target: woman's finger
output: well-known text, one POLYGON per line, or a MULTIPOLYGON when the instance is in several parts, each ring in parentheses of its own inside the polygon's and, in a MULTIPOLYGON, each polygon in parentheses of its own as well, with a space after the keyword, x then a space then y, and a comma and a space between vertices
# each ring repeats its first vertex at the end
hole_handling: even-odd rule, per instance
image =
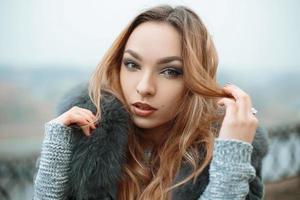
POLYGON ((91 133, 90 126, 82 126, 81 128, 86 136, 91 136, 91 133))
POLYGON ((76 113, 82 116, 86 119, 88 124, 92 129, 96 129, 96 127, 94 123, 95 121, 94 117, 93 117, 88 113, 82 110, 80 110, 76 113))
POLYGON ((226 116, 230 117, 228 118, 234 118, 232 119, 236 118, 237 110, 238 112, 237 108, 238 109, 236 105, 236 103, 233 99, 227 98, 222 98, 222 99, 218 101, 218 105, 223 106, 225 106, 226 110, 226 116))
POLYGON ((237 114, 241 116, 242 117, 243 117, 251 112, 252 105, 250 96, 248 94, 238 87, 234 85, 226 85, 224 88, 225 92, 229 93, 230 94, 234 97, 239 108, 238 107, 239 113, 237 114))
POLYGON ((91 121, 95 122, 97 119, 96 117, 90 110, 76 106, 74 106, 73 108, 72 106, 73 113, 85 113, 93 120, 88 120, 91 121))
POLYGON ((71 123, 75 123, 80 126, 80 127, 83 131, 86 136, 90 136, 90 126, 87 124, 89 123, 82 115, 75 113, 72 115, 71 122, 71 123))
POLYGON ((92 113, 93 112, 88 109, 86 109, 82 108, 82 111, 89 115, 93 120, 94 121, 98 120, 97 119, 96 116, 92 113))

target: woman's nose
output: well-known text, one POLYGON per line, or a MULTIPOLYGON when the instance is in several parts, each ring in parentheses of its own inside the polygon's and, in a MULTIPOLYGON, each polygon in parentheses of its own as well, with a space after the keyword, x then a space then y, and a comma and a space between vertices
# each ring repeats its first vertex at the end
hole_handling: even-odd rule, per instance
POLYGON ((156 87, 155 78, 150 74, 144 74, 141 78, 137 85, 136 89, 137 93, 138 93, 142 96, 150 96, 154 95, 156 91, 156 87))

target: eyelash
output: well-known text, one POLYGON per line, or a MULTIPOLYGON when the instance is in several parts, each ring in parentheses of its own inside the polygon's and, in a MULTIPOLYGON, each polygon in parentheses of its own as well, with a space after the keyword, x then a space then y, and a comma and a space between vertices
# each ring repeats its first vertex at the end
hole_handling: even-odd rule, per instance
MULTIPOLYGON (((162 70, 162 71, 167 78, 175 78, 181 76, 183 74, 182 70, 177 68, 171 67, 167 67, 162 70), (168 73, 165 73, 166 72, 168 73)), ((123 63, 124 63, 125 67, 130 71, 137 71, 135 70, 140 69, 139 65, 137 65, 134 61, 127 59, 125 59, 123 63), (129 67, 129 65, 133 65, 133 67, 129 67)))

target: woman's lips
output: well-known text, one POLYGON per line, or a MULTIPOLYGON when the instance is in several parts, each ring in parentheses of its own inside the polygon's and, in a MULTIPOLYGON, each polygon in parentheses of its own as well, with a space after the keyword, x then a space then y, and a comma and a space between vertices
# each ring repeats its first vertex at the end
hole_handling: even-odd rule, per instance
POLYGON ((134 114, 135 114, 142 117, 146 117, 150 115, 156 111, 157 110, 150 109, 152 110, 144 110, 139 108, 135 106, 133 106, 133 110, 134 114))
POLYGON ((150 115, 156 111, 157 109, 151 107, 150 109, 150 107, 144 108, 137 105, 139 104, 134 104, 132 105, 133 107, 133 112, 137 115, 142 117, 146 117, 150 115))

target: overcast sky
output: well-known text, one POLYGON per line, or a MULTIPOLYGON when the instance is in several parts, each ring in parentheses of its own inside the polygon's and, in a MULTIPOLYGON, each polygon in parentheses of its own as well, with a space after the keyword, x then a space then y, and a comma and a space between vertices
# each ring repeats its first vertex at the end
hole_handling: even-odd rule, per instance
POLYGON ((252 69, 256 68, 265 69, 282 69, 286 67, 299 70, 300 64, 300 0, 221 0, 165 1, 150 0, 146 1, 132 0, 121 1, 113 0, 106 1, 94 0, 84 0, 80 1, 70 0, 0 0, 0 66, 11 66, 24 67, 37 66, 41 67, 50 65, 94 68, 112 42, 128 22, 139 12, 151 6, 163 3, 174 5, 187 5, 197 12, 204 22, 213 36, 219 55, 221 65, 234 69, 252 69))

